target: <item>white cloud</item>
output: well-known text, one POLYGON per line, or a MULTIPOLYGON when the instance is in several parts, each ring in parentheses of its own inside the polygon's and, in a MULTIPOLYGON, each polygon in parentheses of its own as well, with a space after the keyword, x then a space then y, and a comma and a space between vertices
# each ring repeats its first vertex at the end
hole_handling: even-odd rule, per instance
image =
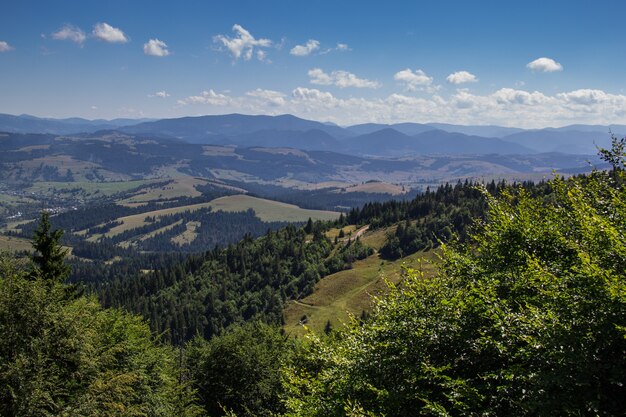
POLYGON ((263 62, 270 63, 272 61, 267 58, 267 54, 264 50, 260 50, 260 49, 256 51, 256 55, 258 60, 263 62))
POLYGON ((328 92, 323 92, 317 89, 311 89, 303 87, 298 87, 292 91, 292 97, 296 100, 303 101, 318 102, 330 104, 332 103, 336 103, 336 100, 332 94, 328 92))
POLYGON ((315 68, 308 71, 311 83, 321 85, 334 85, 340 88, 354 87, 357 88, 377 88, 381 86, 380 82, 359 78, 356 75, 349 72, 340 70, 338 71, 333 71, 329 74, 318 68, 315 68))
POLYGON ((473 82, 477 82, 478 80, 475 75, 467 71, 458 71, 449 75, 446 79, 448 83, 459 85, 458 84, 473 82))
POLYGON ((301 57, 310 55, 314 51, 319 49, 320 42, 316 40, 311 39, 304 45, 297 45, 291 49, 290 54, 292 55, 301 57))
POLYGON ((547 72, 551 72, 562 71, 563 68, 561 64, 550 58, 545 57, 541 57, 527 64, 527 68, 531 69, 532 71, 547 72))
POLYGON ((318 68, 315 68, 308 71, 308 75, 311 79, 310 82, 314 84, 325 85, 333 85, 333 78, 322 70, 318 68))
POLYGON ((54 40, 67 40, 73 42, 82 46, 82 45, 86 39, 85 33, 79 28, 70 24, 66 24, 60 28, 60 29, 53 33, 51 35, 54 40))
POLYGON ((492 95, 498 103, 503 104, 535 105, 544 103, 548 101, 548 97, 537 91, 530 93, 523 90, 517 90, 509 88, 501 88, 492 95))
POLYGON ((266 90, 258 88, 254 90, 247 92, 246 96, 255 98, 260 100, 272 106, 282 106, 286 104, 285 97, 286 96, 284 93, 272 90, 266 90))
POLYGON ((153 94, 149 94, 148 97, 153 98, 166 98, 170 96, 170 94, 165 91, 159 91, 153 94))
POLYGON ((194 96, 190 96, 184 99, 177 101, 179 105, 196 104, 205 104, 215 106, 227 106, 235 103, 234 98, 220 93, 216 93, 213 89, 207 91, 203 91, 200 95, 194 96))
POLYGON ((423 88, 431 85, 433 81, 433 78, 428 76, 421 69, 417 69, 414 73, 411 69, 406 69, 396 73, 394 76, 395 80, 405 83, 406 89, 409 91, 415 91, 419 88, 423 88))
MULTIPOLYGON (((255 48, 272 47, 272 41, 268 39, 255 39, 250 33, 239 24, 235 24, 232 29, 236 34, 236 36, 232 38, 224 35, 218 35, 214 36, 214 42, 222 44, 232 55, 235 60, 237 60, 241 57, 246 61, 252 58, 255 48)), ((265 58, 264 52, 262 57, 265 58)), ((257 58, 259 57, 257 53, 257 58)))
POLYGON ((558 94, 558 97, 564 100, 568 103, 576 104, 581 105, 590 105, 609 102, 615 98, 621 96, 612 96, 608 94, 601 90, 587 89, 579 89, 571 92, 558 94))
POLYGON ((351 50, 347 44, 343 43, 337 43, 335 48, 328 48, 320 51, 318 55, 325 55, 332 52, 337 51, 343 52, 345 51, 349 51, 351 50))
POLYGON ((168 47, 166 43, 158 39, 151 39, 143 45, 144 54, 152 56, 160 57, 164 57, 170 54, 168 47))
POLYGON ((8 52, 14 49, 13 47, 9 45, 6 41, 0 41, 0 53, 4 52, 8 52))
POLYGON ((93 27, 92 36, 100 40, 111 43, 124 43, 128 42, 128 38, 121 29, 112 26, 106 23, 98 23, 93 27))

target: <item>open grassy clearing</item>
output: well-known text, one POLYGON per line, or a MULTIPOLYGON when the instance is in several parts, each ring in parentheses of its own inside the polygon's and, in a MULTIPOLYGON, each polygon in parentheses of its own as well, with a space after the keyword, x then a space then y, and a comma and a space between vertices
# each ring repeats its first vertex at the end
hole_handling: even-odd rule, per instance
POLYGON ((28 197, 0 193, 0 203, 9 205, 16 204, 23 204, 34 203, 37 201, 28 197))
POLYGON ((328 231, 325 233, 328 238, 332 240, 339 235, 341 229, 342 230, 343 230, 345 237, 349 236, 350 234, 355 232, 357 229, 355 225, 348 225, 344 227, 340 229, 341 228, 333 228, 328 231))
POLYGON ((18 220, 16 221, 8 222, 4 230, 9 231, 17 231, 19 230, 21 225, 28 223, 33 220, 18 220))
POLYGON ((192 212, 204 208, 212 206, 211 202, 203 203, 178 207, 163 209, 127 216, 115 219, 123 223, 111 229, 106 235, 107 237, 111 237, 123 232, 146 225, 145 218, 149 216, 152 217, 160 217, 181 212, 188 211, 192 212))
POLYGON ((254 210, 257 216, 262 220, 267 222, 276 221, 301 222, 307 221, 310 217, 314 220, 335 220, 341 215, 338 212, 303 209, 297 206, 285 203, 253 197, 246 195, 233 195, 215 199, 210 203, 215 210, 232 211, 244 211, 250 208, 254 210))
MULTIPOLYGON (((134 242, 139 241, 143 241, 150 238, 155 236, 160 233, 164 232, 182 223, 182 220, 179 220, 171 224, 150 232, 145 234, 139 235, 134 236, 125 241, 119 243, 118 245, 123 248, 127 248, 133 245, 134 242)), ((86 240, 91 241, 97 241, 97 239, 93 239, 93 235, 92 237, 86 240)))
POLYGON ((87 176, 92 175, 96 173, 107 181, 126 181, 131 179, 131 176, 118 172, 108 171, 97 164, 92 162, 76 159, 69 155, 53 155, 39 158, 21 161, 14 165, 25 171, 21 174, 28 176, 36 174, 39 169, 44 166, 57 168, 59 175, 65 175, 71 170, 74 181, 88 181, 87 176))
MULTIPOLYGON (((140 227, 146 224, 145 219, 147 216, 154 217, 159 217, 186 211, 194 211, 208 207, 212 207, 214 211, 228 211, 233 212, 253 209, 258 217, 263 221, 269 222, 274 221, 305 222, 310 218, 317 220, 332 220, 338 218, 340 213, 328 211, 302 209, 294 205, 252 197, 247 195, 234 195, 216 199, 210 202, 157 210, 119 218, 117 220, 123 223, 111 229, 106 235, 108 237, 114 236, 125 231, 140 227)), ((93 235, 90 240, 96 239, 100 236, 93 235)))
POLYGON ((365 244, 377 250, 383 246, 386 241, 386 237, 388 233, 395 233, 396 229, 396 226, 391 226, 391 227, 369 231, 361 237, 361 241, 365 244))
POLYGON ((182 177, 180 178, 172 179, 165 185, 154 185, 156 186, 143 189, 137 194, 131 197, 118 201, 118 203, 123 205, 139 203, 148 203, 148 202, 160 199, 169 199, 183 197, 197 197, 202 194, 194 187, 197 185, 205 185, 208 181, 192 177, 182 177))
POLYGON ((135 195, 122 200, 117 201, 118 204, 134 207, 156 200, 169 199, 174 199, 184 197, 199 197, 202 193, 196 189, 196 186, 211 185, 218 188, 222 188, 238 192, 246 192, 243 189, 231 186, 214 181, 195 177, 184 176, 169 180, 167 184, 162 185, 163 180, 156 180, 154 187, 145 188, 135 195))
POLYGON ((160 233, 164 232, 182 223, 183 221, 184 220, 179 220, 171 224, 145 234, 140 237, 139 240, 143 241, 145 240, 153 237, 160 233))
POLYGON ((384 193, 394 195, 401 195, 411 190, 410 189, 397 185, 384 182, 373 181, 355 185, 348 187, 346 187, 341 191, 346 192, 354 192, 377 193, 384 193))
POLYGON ((32 246, 30 241, 26 239, 10 236, 6 236, 0 235, 0 251, 18 252, 19 251, 32 251, 32 246))
POLYGON ((171 242, 176 244, 180 246, 191 243, 196 239, 197 235, 196 230, 202 223, 195 221, 190 221, 185 224, 186 230, 182 233, 172 238, 171 242))
POLYGON ((422 270, 426 276, 432 276, 438 271, 435 263, 437 251, 430 251, 417 253, 393 262, 381 260, 377 253, 363 260, 355 262, 352 269, 338 272, 322 279, 316 286, 314 293, 301 300, 290 302, 284 310, 285 323, 284 328, 286 332, 292 336, 303 336, 307 331, 300 323, 301 318, 306 315, 308 328, 316 332, 322 332, 328 320, 334 328, 340 328, 344 323, 348 323, 351 315, 359 316, 361 312, 370 310, 372 303, 372 296, 383 294, 388 289, 385 279, 396 284, 402 279, 404 268, 413 268, 422 270))
POLYGON ((50 194, 66 193, 78 189, 85 196, 92 196, 95 194, 102 196, 108 196, 131 190, 140 186, 154 182, 154 180, 135 180, 131 181, 97 182, 35 182, 27 191, 43 194, 47 193, 50 194))

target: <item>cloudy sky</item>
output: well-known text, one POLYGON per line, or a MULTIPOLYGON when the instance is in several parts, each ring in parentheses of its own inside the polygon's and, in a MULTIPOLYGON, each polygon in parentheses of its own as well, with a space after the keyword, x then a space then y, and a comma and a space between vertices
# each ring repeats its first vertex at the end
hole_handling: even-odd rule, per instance
POLYGON ((230 113, 263 114, 291 113, 301 117, 347 125, 366 122, 443 122, 461 124, 493 124, 524 127, 559 126, 576 123, 626 123, 626 31, 621 29, 621 17, 626 14, 626 2, 620 1, 403 1, 228 1, 218 2, 198 1, 47 1, 11 0, 2 5, 0 17, 0 113, 53 117, 118 118, 158 118, 230 113))

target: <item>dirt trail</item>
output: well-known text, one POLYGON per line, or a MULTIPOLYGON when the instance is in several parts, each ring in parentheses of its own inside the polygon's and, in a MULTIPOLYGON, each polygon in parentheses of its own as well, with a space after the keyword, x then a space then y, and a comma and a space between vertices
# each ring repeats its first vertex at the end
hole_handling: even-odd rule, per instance
POLYGON ((356 239, 362 235, 368 230, 370 226, 368 225, 362 227, 358 230, 351 236, 345 239, 344 241, 347 245, 348 242, 356 240, 356 239))

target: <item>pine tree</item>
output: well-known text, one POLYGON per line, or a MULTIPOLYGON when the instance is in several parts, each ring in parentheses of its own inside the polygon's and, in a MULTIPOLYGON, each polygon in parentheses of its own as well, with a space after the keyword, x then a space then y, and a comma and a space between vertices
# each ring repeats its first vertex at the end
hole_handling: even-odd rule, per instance
POLYGON ((32 256, 32 260, 34 264, 34 268, 30 275, 34 278, 41 278, 50 282, 57 281, 62 282, 66 280, 70 273, 70 267, 65 262, 65 258, 69 250, 62 248, 60 240, 64 232, 59 229, 52 231, 48 212, 42 212, 39 224, 35 232, 32 245, 36 252, 32 256))

